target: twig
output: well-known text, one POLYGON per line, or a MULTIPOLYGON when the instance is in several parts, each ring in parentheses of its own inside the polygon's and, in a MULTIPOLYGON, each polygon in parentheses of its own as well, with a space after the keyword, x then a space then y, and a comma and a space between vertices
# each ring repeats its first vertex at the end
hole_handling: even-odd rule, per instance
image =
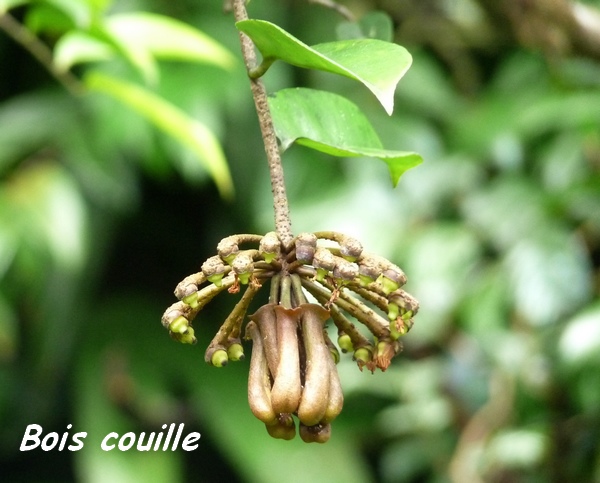
POLYGON ((347 20, 351 22, 355 22, 356 18, 348 8, 332 0, 308 0, 309 3, 317 4, 333 10, 342 16, 347 20))
POLYGON ((44 66, 47 71, 70 93, 75 96, 81 95, 85 92, 85 88, 79 80, 68 71, 64 71, 57 69, 53 62, 53 58, 51 50, 26 28, 22 25, 9 13, 0 15, 0 27, 4 32, 25 49, 44 66))
MULTIPOLYGON (((277 140, 268 103, 266 90, 261 80, 250 78, 250 83, 264 143, 270 174, 275 216, 275 228, 282 245, 289 250, 293 238, 283 171, 277 140)), ((248 73, 255 72, 256 64, 256 56, 253 44, 249 37, 240 31, 241 50, 248 73)), ((245 6, 245 0, 234 0, 234 15, 236 22, 248 19, 247 12, 245 6)))

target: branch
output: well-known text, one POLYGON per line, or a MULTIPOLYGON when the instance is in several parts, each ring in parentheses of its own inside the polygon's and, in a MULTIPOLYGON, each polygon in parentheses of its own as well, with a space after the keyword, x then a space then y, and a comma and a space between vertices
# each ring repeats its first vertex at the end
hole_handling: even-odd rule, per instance
POLYGON ((320 5, 333 10, 350 22, 355 22, 356 18, 353 14, 348 8, 344 6, 339 4, 333 0, 308 0, 309 3, 316 4, 320 5))
POLYGON ((50 49, 12 16, 7 13, 0 15, 0 28, 11 38, 25 49, 44 66, 49 73, 70 93, 76 96, 83 94, 86 91, 80 81, 68 71, 62 71, 56 68, 53 62, 53 57, 50 49))
MULTIPOLYGON (((288 249, 291 245, 293 237, 282 164, 279 149, 268 102, 266 90, 261 80, 250 78, 250 83, 264 143, 270 174, 275 216, 275 228, 282 245, 288 249)), ((248 73, 255 72, 257 62, 253 44, 249 37, 240 31, 241 50, 248 73)), ((234 0, 234 15, 236 22, 247 19, 248 15, 245 6, 245 0, 234 0)))
POLYGON ((600 58, 600 12, 591 6, 578 2, 563 0, 532 0, 525 2, 514 0, 499 2, 492 0, 478 0, 482 7, 489 13, 490 18, 501 21, 504 29, 507 22, 511 27, 514 35, 519 42, 526 46, 542 49, 546 54, 562 54, 576 52, 596 59, 600 58))

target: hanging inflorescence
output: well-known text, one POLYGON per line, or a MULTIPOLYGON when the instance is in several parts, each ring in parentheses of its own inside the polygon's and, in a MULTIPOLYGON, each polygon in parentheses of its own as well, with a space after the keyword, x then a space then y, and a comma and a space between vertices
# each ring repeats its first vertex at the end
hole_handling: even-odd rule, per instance
POLYGON ((205 261, 199 272, 187 277, 176 286, 175 295, 179 300, 165 311, 161 322, 172 338, 181 343, 196 343, 192 321, 202 308, 221 292, 237 293, 245 285, 245 291, 207 348, 204 359, 210 364, 219 367, 245 358, 241 340, 242 326, 251 301, 267 279, 271 282, 268 302, 251 315, 245 329, 245 338, 253 341, 248 388, 249 405, 254 415, 264 423, 271 437, 291 440, 296 433, 293 415, 297 415, 301 438, 307 442, 326 442, 330 436, 330 423, 342 410, 343 396, 336 365, 340 356, 324 325, 331 318, 337 329, 339 346, 343 353, 351 352, 361 371, 365 367, 373 373, 378 367, 385 372, 393 357, 403 348, 399 339, 411 329, 419 303, 401 288, 407 280, 401 269, 384 258, 364 253, 360 241, 336 232, 301 233, 286 250, 274 231, 263 235, 233 235, 222 240, 217 247, 218 254, 205 261), (368 339, 347 316, 361 323, 373 337, 368 339), (308 293, 317 303, 308 302, 308 293), (239 248, 249 244, 256 248, 239 248))

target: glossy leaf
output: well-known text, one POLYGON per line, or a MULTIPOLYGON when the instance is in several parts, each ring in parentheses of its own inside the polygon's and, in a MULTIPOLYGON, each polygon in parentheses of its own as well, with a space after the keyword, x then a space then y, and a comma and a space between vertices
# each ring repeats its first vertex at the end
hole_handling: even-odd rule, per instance
POLYGON ((294 88, 278 91, 269 101, 277 135, 284 151, 294 142, 334 156, 353 157, 366 156, 380 159, 388 165, 394 187, 404 172, 422 162, 421 155, 411 152, 385 150, 370 123, 357 106, 343 97, 335 94, 304 88, 294 88))
POLYGON ((89 26, 91 15, 90 9, 86 1, 76 0, 46 0, 48 4, 53 6, 60 10, 69 17, 74 24, 80 28, 89 26))
POLYGON ((208 63, 227 69, 232 68, 236 61, 234 57, 227 49, 207 35, 187 24, 165 16, 150 13, 136 12, 138 13, 117 14, 108 18, 106 24, 107 29, 119 43, 133 49, 148 52, 157 58, 208 63))
POLYGON ((227 163, 221 147, 215 136, 207 127, 178 108, 148 90, 136 85, 96 72, 92 72, 85 77, 85 84, 92 90, 107 94, 133 109, 151 122, 157 127, 191 149, 198 157, 213 178, 222 196, 226 198, 231 198, 233 194, 233 185, 227 163))
POLYGON ((239 29, 250 37, 260 51, 266 64, 278 59, 303 68, 320 70, 351 78, 364 84, 378 99, 388 114, 393 112, 395 86, 411 65, 412 58, 408 51, 399 45, 374 39, 357 39, 332 42, 309 46, 297 39, 281 28, 269 22, 260 20, 244 20, 235 24, 239 29))
POLYGON ((109 44, 85 32, 81 31, 73 30, 61 37, 57 43, 54 50, 54 62, 57 68, 64 71, 70 69, 73 65, 84 62, 99 61, 108 60, 116 53, 114 48, 109 44))
POLYGON ((56 160, 39 158, 36 163, 16 171, 11 180, 10 188, 6 192, 6 201, 12 212, 15 232, 21 241, 21 249, 30 250, 30 255, 41 252, 32 247, 42 246, 60 268, 67 271, 79 268, 87 256, 86 246, 87 216, 84 200, 72 176, 56 160))

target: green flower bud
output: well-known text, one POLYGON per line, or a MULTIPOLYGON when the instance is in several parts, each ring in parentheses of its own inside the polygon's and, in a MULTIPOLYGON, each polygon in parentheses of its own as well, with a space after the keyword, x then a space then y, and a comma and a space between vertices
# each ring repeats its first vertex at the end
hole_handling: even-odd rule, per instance
POLYGON ((234 271, 237 275, 240 283, 245 285, 248 284, 250 277, 254 270, 254 264, 251 253, 246 252, 240 252, 234 259, 231 265, 234 271))
POLYGON ((387 295, 396 290, 400 287, 399 286, 397 282, 382 274, 380 278, 380 282, 382 287, 383 292, 387 295))
POLYGON ((339 335, 338 340, 338 344, 341 349, 343 353, 351 352, 355 350, 354 349, 351 338, 348 334, 343 333, 339 335))
POLYGON ((363 367, 371 362, 373 354, 373 350, 372 347, 365 346, 359 348, 354 351, 353 357, 361 371, 363 367))
POLYGON ((406 283, 406 277, 400 268, 392 266, 383 272, 380 280, 382 285, 382 288, 385 294, 388 295, 393 292, 406 283))
POLYGON ((378 342, 377 347, 376 353, 374 357, 375 366, 384 371, 389 367, 392 358, 399 353, 402 347, 401 343, 396 340, 386 339, 378 342))
POLYGON ((218 367, 222 367, 227 365, 228 361, 228 354, 226 350, 222 349, 219 349, 215 350, 211 357, 210 361, 213 366, 218 367))
POLYGON ((227 355, 230 361, 239 361, 244 360, 245 357, 244 352, 243 346, 239 343, 232 343, 227 349, 227 355))
POLYGON ((402 322, 402 320, 397 318, 393 321, 391 321, 389 326, 391 339, 396 340, 402 336, 406 333, 403 329, 404 325, 402 322))
POLYGON ((179 316, 169 324, 168 328, 171 332, 180 334, 184 334, 190 329, 189 322, 185 317, 179 316))
POLYGON ((388 302, 396 304, 399 308, 399 312, 402 317, 409 313, 408 318, 412 317, 417 314, 419 307, 419 303, 414 297, 403 290, 399 289, 388 295, 388 302))
POLYGON ((259 244, 259 251, 262 256, 267 263, 271 263, 276 257, 280 255, 281 251, 281 243, 276 233, 277 232, 269 232, 262 238, 259 244))
POLYGON ((169 334, 171 338, 178 342, 186 344, 196 344, 197 340, 194 335, 194 330, 190 325, 184 333, 170 331, 169 334))
POLYGON ((349 282, 354 280, 358 275, 359 270, 357 265, 346 260, 342 258, 338 258, 333 271, 333 275, 336 280, 340 280, 344 282, 349 282))
POLYGON ((196 344, 197 341, 193 327, 189 327, 186 333, 180 335, 179 341, 182 343, 187 344, 192 344, 190 345, 196 344))
POLYGON ((359 269, 359 280, 362 286, 366 286, 371 283, 375 282, 380 275, 382 270, 381 260, 371 255, 366 255, 361 257, 358 263, 359 269))
POLYGON ((238 278, 239 282, 243 285, 247 285, 249 283, 251 272, 245 272, 247 273, 242 273, 238 274, 238 278))
POLYGON ((218 243, 217 247, 217 251, 220 258, 230 265, 234 259, 239 251, 236 237, 231 236, 223 239, 218 243))
POLYGON ((172 305, 168 308, 166 310, 163 314, 161 318, 161 323, 163 327, 169 330, 170 324, 185 313, 186 313, 186 307, 183 302, 179 301, 172 305))
POLYGON ((214 256, 207 259, 203 264, 201 268, 203 273, 208 281, 219 287, 221 286, 222 280, 224 276, 229 270, 224 264, 222 259, 218 256, 214 256))
POLYGON ((188 295, 181 300, 192 308, 196 308, 199 304, 198 296, 198 292, 195 292, 188 295))
POLYGON ((389 303, 388 304, 388 318, 392 321, 394 321, 399 315, 399 308, 397 304, 392 302, 391 302, 389 303))
POLYGON ((367 286, 375 280, 371 277, 367 275, 361 274, 359 272, 359 282, 362 287, 366 287, 367 286))
POLYGON ((224 276, 223 272, 218 274, 215 274, 207 277, 207 280, 212 283, 218 287, 220 287, 222 284, 222 280, 224 276))

